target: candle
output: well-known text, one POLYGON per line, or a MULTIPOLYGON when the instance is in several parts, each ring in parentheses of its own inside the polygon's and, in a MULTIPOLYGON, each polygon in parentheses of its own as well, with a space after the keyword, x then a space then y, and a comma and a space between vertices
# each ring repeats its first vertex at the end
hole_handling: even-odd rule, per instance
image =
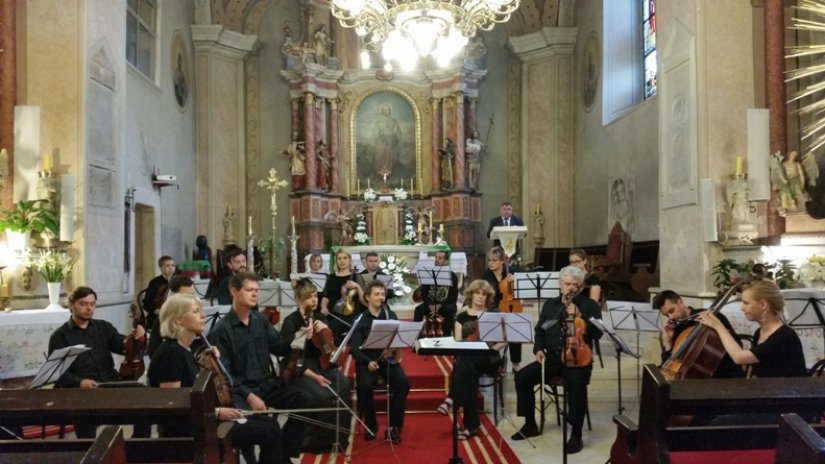
POLYGON ((404 187, 403 181, 403 178, 401 178, 401 185, 400 187, 402 191, 404 187))
POLYGON ((359 195, 361 190, 360 187, 360 179, 361 178, 357 179, 356 191, 356 195, 359 195))
POLYGON ((42 156, 42 170, 45 172, 50 172, 51 170, 51 157, 49 153, 48 152, 44 152, 42 156))
POLYGON ((417 228, 418 234, 421 234, 423 230, 423 226, 422 223, 419 222, 417 225, 417 228))
POLYGON ((439 226, 439 233, 442 237, 444 233, 444 225, 442 222, 439 226))
POLYGON ((295 218, 294 215, 291 218, 291 223, 292 235, 295 236, 296 234, 295 218))
POLYGON ((372 188, 370 186, 370 180, 368 177, 367 182, 367 189, 368 189, 372 188))
POLYGON ((740 174, 744 173, 743 166, 743 158, 738 156, 737 158, 736 156, 736 174, 740 174))
POLYGON ((60 201, 59 208, 59 240, 67 242, 73 241, 74 230, 75 184, 75 178, 71 175, 63 175, 61 178, 60 201))
POLYGON ((253 235, 252 218, 251 214, 248 218, 248 234, 249 236, 253 235))

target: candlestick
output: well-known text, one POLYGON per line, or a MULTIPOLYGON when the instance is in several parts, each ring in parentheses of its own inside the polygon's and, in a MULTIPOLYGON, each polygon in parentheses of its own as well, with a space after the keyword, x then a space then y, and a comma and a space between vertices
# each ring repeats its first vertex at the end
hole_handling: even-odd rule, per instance
POLYGON ((741 157, 736 157, 736 174, 740 174, 744 173, 743 166, 743 158, 741 157))
POLYGON ((45 172, 50 172, 51 170, 51 157, 49 153, 48 152, 44 152, 42 156, 42 170, 45 172))

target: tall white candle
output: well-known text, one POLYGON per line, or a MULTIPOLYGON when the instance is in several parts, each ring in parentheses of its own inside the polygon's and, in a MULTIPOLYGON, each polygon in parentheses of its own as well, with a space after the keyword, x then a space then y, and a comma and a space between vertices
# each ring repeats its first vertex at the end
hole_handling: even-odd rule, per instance
POLYGON ((61 177, 60 210, 59 209, 60 218, 59 237, 60 241, 65 241, 69 242, 74 240, 74 227, 75 183, 75 179, 73 175, 64 175, 61 177))

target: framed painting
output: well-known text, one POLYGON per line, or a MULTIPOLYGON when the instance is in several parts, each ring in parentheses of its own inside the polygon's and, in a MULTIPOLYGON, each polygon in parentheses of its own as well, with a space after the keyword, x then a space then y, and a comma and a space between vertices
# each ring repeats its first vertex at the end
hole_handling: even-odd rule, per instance
POLYGON ((399 89, 389 87, 363 95, 355 104, 351 122, 351 164, 354 177, 362 182, 369 179, 378 187, 384 184, 394 187, 413 178, 419 179, 421 151, 421 118, 419 110, 413 99, 405 92, 399 89))

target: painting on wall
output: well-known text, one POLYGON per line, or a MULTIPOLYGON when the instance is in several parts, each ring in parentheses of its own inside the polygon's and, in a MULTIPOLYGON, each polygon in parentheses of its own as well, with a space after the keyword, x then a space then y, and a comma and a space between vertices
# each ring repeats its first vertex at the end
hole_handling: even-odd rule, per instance
POLYGON ((172 61, 172 79, 174 97, 178 106, 181 110, 185 109, 188 100, 189 84, 188 61, 183 39, 180 31, 176 31, 172 43, 172 51, 171 55, 172 61))
POLYGON ((592 110, 598 90, 601 71, 601 61, 599 41, 598 37, 595 31, 591 31, 586 41, 584 51, 584 55, 582 63, 583 68, 582 73, 583 78, 582 87, 582 99, 585 111, 589 112, 592 110))
POLYGON ((376 188, 382 186, 385 180, 389 186, 398 186, 401 180, 407 180, 415 177, 420 136, 420 117, 413 101, 408 95, 396 90, 380 90, 365 96, 356 106, 352 123, 353 143, 352 152, 355 175, 362 183, 368 178, 376 188))

